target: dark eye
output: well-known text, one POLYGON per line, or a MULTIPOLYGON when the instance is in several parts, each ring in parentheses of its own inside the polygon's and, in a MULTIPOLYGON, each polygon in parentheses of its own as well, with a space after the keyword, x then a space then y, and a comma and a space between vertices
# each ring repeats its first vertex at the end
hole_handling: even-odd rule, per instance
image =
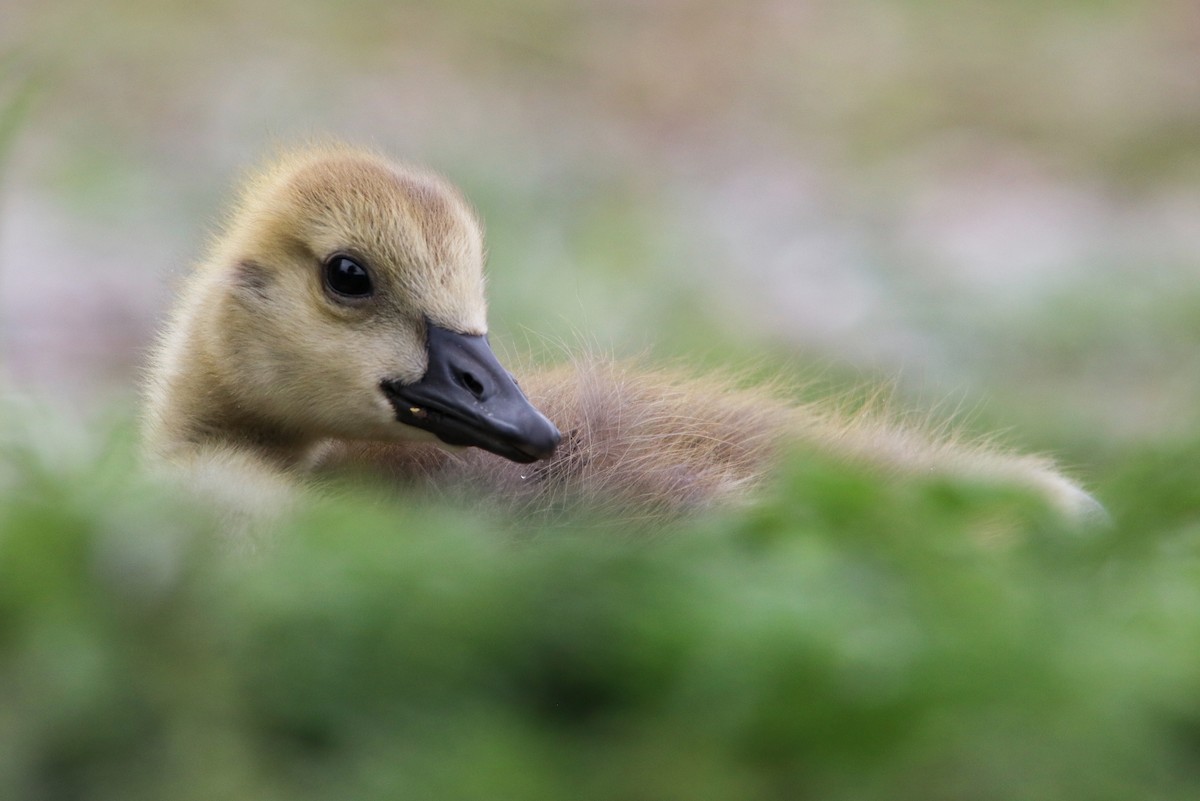
POLYGON ((334 255, 325 264, 324 277, 326 285, 334 294, 350 298, 364 298, 370 296, 373 292, 373 286, 369 273, 363 265, 348 256, 340 255, 334 255))

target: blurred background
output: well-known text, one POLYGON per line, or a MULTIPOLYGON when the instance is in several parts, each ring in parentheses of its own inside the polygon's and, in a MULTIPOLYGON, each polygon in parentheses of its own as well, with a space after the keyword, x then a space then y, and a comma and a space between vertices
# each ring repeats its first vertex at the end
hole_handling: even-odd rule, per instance
POLYGON ((1114 443, 1166 439, 1197 426, 1200 346, 1200 6, 1190 0, 1084 0, 935 3, 918 0, 521 0, 509 3, 276 0, 183 2, 0 0, 0 380, 11 390, 86 410, 135 400, 139 366, 178 279, 199 255, 240 172, 279 145, 330 135, 433 166, 464 187, 488 225, 494 337, 508 353, 530 350, 549 358, 564 343, 713 364, 754 365, 831 382, 895 380, 905 403, 964 409, 979 429, 1008 428, 1015 444, 1056 450, 1080 466, 1114 443))

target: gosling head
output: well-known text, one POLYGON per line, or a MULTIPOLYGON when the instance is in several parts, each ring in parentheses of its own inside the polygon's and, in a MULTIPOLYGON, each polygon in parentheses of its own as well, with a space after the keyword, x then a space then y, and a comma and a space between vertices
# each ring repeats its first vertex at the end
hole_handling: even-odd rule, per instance
POLYGON ((311 432, 313 436, 382 440, 429 439, 430 435, 452 446, 477 446, 517 462, 529 462, 550 456, 561 438, 557 428, 530 403, 488 346, 481 227, 467 203, 453 187, 433 174, 396 165, 359 151, 321 149, 290 156, 249 183, 205 270, 216 279, 219 309, 212 362, 226 372, 236 404, 284 430, 311 432))

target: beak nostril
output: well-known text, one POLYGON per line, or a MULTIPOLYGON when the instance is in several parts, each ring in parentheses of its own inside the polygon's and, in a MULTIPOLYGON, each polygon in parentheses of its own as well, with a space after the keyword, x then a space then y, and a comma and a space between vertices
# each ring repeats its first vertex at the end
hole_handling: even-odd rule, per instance
POLYGON ((471 372, 461 371, 457 376, 460 384, 478 399, 482 400, 485 393, 485 387, 471 372))

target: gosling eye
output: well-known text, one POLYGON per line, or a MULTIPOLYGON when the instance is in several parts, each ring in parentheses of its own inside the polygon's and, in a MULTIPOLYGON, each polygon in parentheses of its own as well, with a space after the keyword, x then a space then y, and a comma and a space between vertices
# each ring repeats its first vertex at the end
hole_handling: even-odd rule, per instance
POLYGON ((326 260, 324 267, 324 283, 328 290, 336 296, 349 299, 360 300, 371 296, 374 290, 370 275, 366 267, 351 257, 341 254, 335 254, 326 260))

